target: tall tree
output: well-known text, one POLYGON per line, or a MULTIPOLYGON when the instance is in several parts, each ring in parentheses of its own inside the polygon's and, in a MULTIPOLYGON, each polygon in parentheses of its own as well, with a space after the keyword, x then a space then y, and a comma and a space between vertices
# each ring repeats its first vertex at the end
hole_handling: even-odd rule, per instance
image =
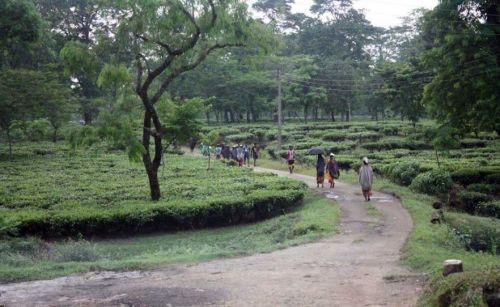
POLYGON ((144 149, 142 159, 149 181, 152 200, 159 200, 161 195, 157 172, 162 160, 163 149, 162 142, 164 138, 175 136, 176 132, 163 123, 156 106, 173 81, 185 72, 193 69, 206 59, 214 50, 251 44, 258 38, 254 30, 259 30, 260 43, 265 42, 266 28, 248 18, 247 5, 236 0, 226 1, 207 0, 209 1, 193 0, 186 1, 172 0, 162 2, 154 1, 125 0, 119 2, 109 1, 109 6, 117 9, 113 12, 118 24, 118 40, 127 40, 136 54, 135 81, 135 90, 142 103, 143 109, 142 145, 144 149), (151 153, 151 139, 153 139, 154 149, 151 153))
POLYGON ((435 75, 430 84, 425 87, 423 102, 430 108, 432 115, 444 124, 448 124, 463 131, 495 130, 500 132, 498 121, 500 114, 500 41, 500 4, 495 0, 444 0, 432 11, 426 15, 424 29, 428 47, 425 57, 425 65, 434 71, 435 75))

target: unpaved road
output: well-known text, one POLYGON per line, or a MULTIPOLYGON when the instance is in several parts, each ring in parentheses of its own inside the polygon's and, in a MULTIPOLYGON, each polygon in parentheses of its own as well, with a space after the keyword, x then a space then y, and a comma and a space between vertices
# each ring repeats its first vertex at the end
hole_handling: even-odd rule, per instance
MULTIPOLYGON (((337 182, 333 195, 327 188, 321 190, 327 197, 336 199, 342 210, 340 233, 320 241, 270 253, 232 259, 223 259, 190 265, 175 265, 147 271, 115 272, 95 272, 48 280, 0 285, 0 305, 13 306, 209 306, 414 306, 420 289, 419 277, 400 265, 400 250, 412 228, 412 219, 398 200, 386 194, 374 193, 371 204, 378 210, 368 210, 357 187, 337 182)), ((313 177, 295 174, 291 176, 285 172, 273 171, 278 174, 302 180, 315 189, 316 184, 313 177)))

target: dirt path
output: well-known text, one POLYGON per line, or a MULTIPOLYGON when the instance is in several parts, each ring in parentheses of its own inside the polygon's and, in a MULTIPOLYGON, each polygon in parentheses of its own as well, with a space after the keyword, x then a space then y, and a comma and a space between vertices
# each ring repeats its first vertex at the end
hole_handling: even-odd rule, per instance
MULTIPOLYGON (((15 306, 187 306, 195 305, 238 306, 414 306, 420 286, 419 277, 400 265, 400 250, 412 228, 412 219, 398 200, 386 194, 374 193, 370 208, 363 202, 358 187, 337 182, 334 195, 326 188, 321 191, 326 197, 336 199, 342 210, 340 233, 324 240, 270 253, 232 259, 222 259, 191 265, 179 265, 144 271, 118 272, 94 272, 49 280, 0 285, 0 305, 15 306)), ((316 186, 313 177, 302 175, 290 175, 285 172, 273 171, 278 174, 302 180, 312 187, 316 186)))

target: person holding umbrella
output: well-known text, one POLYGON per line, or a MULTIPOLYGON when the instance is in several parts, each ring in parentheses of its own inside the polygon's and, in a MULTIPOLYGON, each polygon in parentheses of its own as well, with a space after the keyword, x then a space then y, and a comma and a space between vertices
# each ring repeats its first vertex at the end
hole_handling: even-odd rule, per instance
POLYGON ((331 153, 330 154, 330 158, 326 166, 326 176, 330 184, 330 188, 334 189, 335 183, 334 179, 338 179, 340 174, 339 167, 335 158, 335 154, 331 153))

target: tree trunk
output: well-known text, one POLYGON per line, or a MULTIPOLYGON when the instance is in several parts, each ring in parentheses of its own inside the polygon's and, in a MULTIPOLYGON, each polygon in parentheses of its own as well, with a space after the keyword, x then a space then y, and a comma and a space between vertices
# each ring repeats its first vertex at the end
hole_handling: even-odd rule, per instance
POLYGON ((154 202, 161 198, 161 194, 158 177, 158 171, 161 161, 163 150, 161 142, 161 135, 154 135, 155 145, 155 155, 153 160, 151 160, 150 149, 151 128, 152 124, 152 119, 150 114, 146 110, 144 114, 143 131, 143 136, 142 143, 145 149, 145 153, 143 155, 143 163, 148 176, 150 188, 151 198, 154 202))
POLYGON ((210 124, 210 113, 208 112, 204 113, 206 114, 207 124, 210 124))
POLYGON ((447 276, 454 273, 463 272, 463 265, 462 261, 458 260, 446 260, 443 265, 443 276, 447 276))
POLYGON ((83 117, 84 121, 84 124, 87 125, 91 125, 92 123, 92 114, 89 113, 91 112, 84 112, 84 119, 83 117))
POLYGON ((215 112, 216 122, 219 123, 220 117, 219 119, 220 115, 219 117, 219 112, 217 111, 215 112))
POLYGON ((330 114, 332 122, 335 122, 335 115, 334 111, 331 111, 330 114))

